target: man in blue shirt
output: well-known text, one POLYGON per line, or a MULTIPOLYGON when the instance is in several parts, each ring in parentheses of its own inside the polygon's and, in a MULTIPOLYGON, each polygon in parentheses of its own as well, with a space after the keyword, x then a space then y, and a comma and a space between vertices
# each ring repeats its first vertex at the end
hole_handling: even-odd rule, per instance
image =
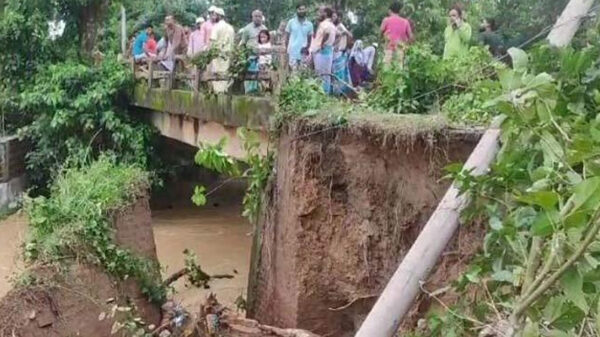
POLYGON ((297 5, 297 16, 289 21, 286 28, 287 38, 286 44, 288 47, 289 63, 292 69, 296 70, 302 62, 302 53, 303 49, 307 49, 311 42, 312 36, 314 32, 314 28, 312 23, 306 19, 307 9, 305 5, 297 5))
POLYGON ((153 26, 149 25, 144 31, 140 32, 134 41, 132 51, 133 57, 135 61, 139 61, 143 60, 146 56, 145 52, 144 47, 149 37, 153 32, 153 26))

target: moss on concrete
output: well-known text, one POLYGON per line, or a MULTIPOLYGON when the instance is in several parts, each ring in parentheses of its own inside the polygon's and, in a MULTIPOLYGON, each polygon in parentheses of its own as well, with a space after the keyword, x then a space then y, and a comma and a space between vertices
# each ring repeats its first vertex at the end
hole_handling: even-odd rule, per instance
POLYGON ((276 102, 269 98, 244 96, 216 95, 196 94, 192 91, 182 90, 150 89, 144 84, 139 84, 135 87, 132 101, 133 105, 147 109, 175 114, 180 114, 197 118, 204 121, 217 122, 225 126, 236 127, 245 127, 255 130, 266 130, 269 126, 269 117, 275 113, 276 102))

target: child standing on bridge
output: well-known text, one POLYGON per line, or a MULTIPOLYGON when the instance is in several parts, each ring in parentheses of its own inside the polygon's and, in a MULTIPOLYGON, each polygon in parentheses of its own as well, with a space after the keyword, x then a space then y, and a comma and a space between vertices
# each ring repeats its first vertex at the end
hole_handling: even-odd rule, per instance
MULTIPOLYGON (((271 69, 273 60, 272 51, 271 36, 269 31, 265 29, 259 33, 258 42, 258 51, 259 57, 258 61, 259 67, 259 71, 262 72, 267 71, 271 69)), ((261 81, 261 90, 266 91, 270 90, 269 81, 261 81)))

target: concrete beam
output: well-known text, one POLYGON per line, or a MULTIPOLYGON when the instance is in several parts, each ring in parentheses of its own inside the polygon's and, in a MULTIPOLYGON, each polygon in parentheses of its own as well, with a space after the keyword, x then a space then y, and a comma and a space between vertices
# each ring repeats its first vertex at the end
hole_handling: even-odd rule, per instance
MULTIPOLYGON (((229 155, 237 159, 241 160, 245 159, 246 154, 243 148, 243 142, 237 134, 237 127, 231 126, 226 126, 217 122, 202 121, 198 118, 176 114, 165 113, 156 111, 151 111, 151 119, 152 123, 159 131, 164 136, 192 146, 197 146, 201 143, 216 144, 223 138, 228 138, 224 151, 229 155)), ((266 156, 269 139, 267 131, 259 130, 254 130, 259 134, 261 141, 261 153, 266 156)))

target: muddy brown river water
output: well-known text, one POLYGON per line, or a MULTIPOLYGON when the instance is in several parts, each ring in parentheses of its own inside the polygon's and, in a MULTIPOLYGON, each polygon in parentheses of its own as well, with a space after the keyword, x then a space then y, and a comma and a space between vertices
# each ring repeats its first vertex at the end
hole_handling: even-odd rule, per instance
MULTIPOLYGON (((163 275, 168 276, 184 266, 183 250, 187 248, 194 251, 198 257, 198 262, 204 271, 210 274, 231 274, 235 276, 232 280, 217 280, 210 283, 211 290, 187 288, 183 279, 173 285, 176 291, 175 300, 181 303, 193 313, 197 312, 200 304, 210 292, 216 293, 220 302, 233 308, 233 304, 240 295, 246 295, 252 237, 247 235, 252 229, 251 225, 241 216, 239 206, 228 206, 221 208, 213 208, 201 209, 189 207, 169 210, 153 211, 153 224, 158 256, 163 269, 163 275)), ((21 264, 19 260, 20 246, 25 237, 27 222, 25 216, 16 214, 0 222, 0 297, 4 296, 11 288, 10 277, 19 272, 21 264)))
POLYGON ((162 275, 167 276, 184 267, 184 259, 183 250, 187 248, 194 251, 203 270, 209 274, 234 274, 234 279, 215 280, 210 283, 211 290, 186 288, 184 280, 179 280, 175 285, 176 294, 175 299, 183 304, 190 312, 197 312, 200 304, 210 292, 214 292, 221 303, 231 307, 237 298, 242 294, 245 299, 249 271, 252 237, 247 235, 252 229, 251 225, 240 215, 241 210, 236 207, 205 209, 190 208, 158 211, 153 212, 154 231, 159 261, 165 270, 162 275))

